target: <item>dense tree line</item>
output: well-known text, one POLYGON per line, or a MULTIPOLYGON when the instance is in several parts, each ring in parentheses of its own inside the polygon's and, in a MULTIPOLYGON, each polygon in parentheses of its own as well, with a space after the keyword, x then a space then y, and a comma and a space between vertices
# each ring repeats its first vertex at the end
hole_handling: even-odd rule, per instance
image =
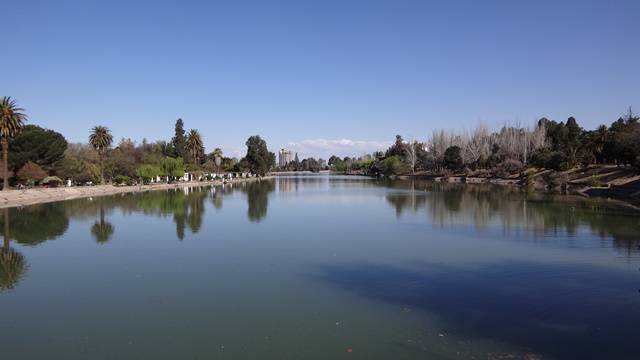
POLYGON ((294 160, 288 163, 283 167, 278 170, 285 171, 299 171, 318 172, 327 169, 327 164, 325 160, 321 158, 317 159, 313 157, 306 158, 300 161, 296 153, 294 160))
POLYGON ((216 148, 210 153, 206 153, 202 136, 196 128, 185 131, 183 119, 175 121, 174 134, 170 141, 159 140, 155 142, 149 142, 144 138, 140 144, 128 138, 123 138, 116 144, 108 127, 99 125, 91 129, 87 143, 68 143, 62 134, 33 124, 25 125, 27 119, 24 109, 18 107, 15 101, 7 96, 0 100, 0 142, 2 146, 4 158, 2 172, 4 183, 34 184, 52 179, 58 183, 65 179, 70 179, 76 184, 113 182, 118 183, 132 183, 139 180, 146 182, 159 176, 171 179, 182 177, 186 171, 198 175, 209 173, 238 172, 252 172, 263 176, 275 167, 275 154, 268 151, 266 142, 258 136, 252 136, 247 141, 247 155, 241 159, 225 157, 220 148, 216 148))
POLYGON ((356 172, 377 175, 388 175, 411 174, 417 172, 431 174, 473 174, 502 177, 520 173, 528 168, 534 167, 563 171, 579 166, 585 166, 595 164, 612 164, 640 169, 640 118, 629 109, 627 113, 608 126, 602 125, 594 130, 584 130, 573 116, 562 123, 543 118, 530 127, 508 124, 493 132, 483 125, 470 131, 460 132, 434 131, 425 142, 406 141, 398 134, 394 143, 384 152, 379 152, 358 158, 332 156, 327 163, 336 172, 356 172))
MULTIPOLYGON (((607 126, 603 124, 594 130, 585 130, 573 116, 562 122, 542 118, 530 127, 508 123, 496 131, 491 131, 485 126, 479 126, 469 132, 435 131, 424 141, 406 141, 399 135, 387 150, 356 158, 331 156, 328 161, 311 157, 300 161, 297 156, 281 170, 316 172, 328 168, 338 172, 355 172, 376 175, 390 175, 423 173, 434 174, 474 174, 501 177, 519 173, 531 167, 561 170, 593 164, 613 164, 623 167, 640 169, 640 119, 630 108, 626 114, 607 126)), ((179 118, 175 123, 173 136, 170 141, 163 140, 139 143, 124 137, 114 146, 114 138, 106 126, 96 126, 92 128, 86 144, 69 144, 61 133, 30 124, 26 126, 27 116, 11 97, 2 97, 0 101, 0 141, 3 151, 1 171, 5 186, 12 181, 24 184, 71 179, 74 183, 103 182, 129 183, 138 180, 148 181, 158 176, 174 179, 183 175, 185 171, 195 174, 230 172, 251 172, 262 176, 275 168, 275 154, 268 150, 266 142, 258 135, 252 136, 246 141, 247 153, 242 159, 226 157, 218 147, 206 154, 203 138, 197 129, 185 130, 185 122, 179 118)))

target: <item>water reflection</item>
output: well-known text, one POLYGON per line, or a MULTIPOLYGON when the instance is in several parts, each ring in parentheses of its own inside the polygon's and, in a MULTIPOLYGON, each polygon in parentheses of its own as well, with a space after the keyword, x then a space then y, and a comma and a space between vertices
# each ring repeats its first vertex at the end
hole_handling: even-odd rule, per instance
POLYGON ((10 233, 9 209, 3 209, 3 220, 4 236, 2 249, 0 249, 0 292, 13 289, 26 274, 28 267, 26 259, 22 254, 10 247, 11 238, 10 233))
POLYGON ((272 181, 258 181, 247 184, 242 191, 246 193, 248 205, 247 217, 251 222, 259 222, 267 215, 268 205, 268 195, 275 190, 275 183, 272 181))
POLYGON ((395 210, 397 216, 401 217, 406 213, 425 214, 433 224, 471 226, 477 231, 482 231, 494 226, 501 226, 506 233, 527 230, 522 234, 524 238, 531 236, 535 239, 566 234, 570 237, 577 235, 581 228, 588 229, 591 233, 603 238, 611 237, 615 247, 628 255, 640 252, 640 212, 617 203, 603 199, 586 199, 578 196, 558 195, 537 192, 531 193, 523 192, 516 188, 496 186, 405 181, 380 183, 393 190, 386 194, 385 199, 395 210))
POLYGON ((606 359, 621 359, 635 352, 636 345, 627 338, 640 321, 637 293, 633 290, 637 284, 636 274, 585 266, 510 262, 468 267, 449 265, 424 264, 410 269, 378 264, 329 265, 321 267, 321 272, 315 278, 373 300, 388 302, 403 307, 435 313, 444 323, 442 333, 462 335, 469 338, 493 338, 555 358, 606 359), (627 315, 623 318, 615 317, 602 309, 612 309, 627 315))
POLYGON ((36 246, 46 241, 56 239, 64 234, 67 230, 69 226, 69 218, 65 211, 65 208, 55 203, 46 203, 20 208, 7 209, 12 215, 6 219, 11 219, 10 223, 3 217, 0 221, 0 226, 10 225, 11 238, 21 245, 36 246))
POLYGON ((532 238, 556 237, 560 234, 575 235, 583 228, 602 238, 611 237, 615 247, 629 255, 640 253, 640 212, 620 206, 609 201, 596 199, 586 200, 580 197, 521 192, 517 188, 410 181, 379 181, 350 177, 304 176, 299 177, 285 177, 221 187, 199 187, 147 192, 129 195, 100 197, 93 199, 82 199, 10 209, 11 217, 11 236, 21 245, 35 246, 45 241, 58 238, 68 230, 70 218, 81 221, 96 219, 89 231, 97 243, 107 243, 114 233, 115 225, 107 220, 109 214, 118 211, 123 214, 140 213, 147 216, 170 217, 175 224, 177 238, 183 241, 188 231, 197 234, 203 226, 208 201, 214 209, 223 209, 224 198, 238 192, 246 196, 248 221, 259 223, 268 215, 269 195, 276 190, 283 196, 303 190, 307 192, 359 189, 381 193, 399 218, 409 214, 427 216, 430 223, 442 226, 472 226, 474 230, 481 231, 500 226, 506 233, 519 232, 519 238, 532 238))
POLYGON ((265 350, 273 359, 285 352, 305 355, 290 344, 312 350, 339 349, 325 358, 338 358, 347 346, 369 358, 427 358, 439 356, 437 345, 462 359, 464 347, 478 359, 495 349, 539 353, 560 358, 632 358, 635 349, 629 335, 640 320, 640 299, 637 266, 639 258, 622 258, 610 249, 573 249, 585 245, 614 246, 629 255, 638 253, 638 213, 603 200, 523 193, 513 188, 415 182, 384 182, 354 177, 305 176, 212 187, 199 187, 75 200, 0 211, 5 240, 0 251, 0 290, 22 288, 0 299, 11 311, 0 328, 11 355, 25 349, 58 349, 70 339, 82 339, 69 344, 70 358, 86 358, 88 353, 153 353, 158 343, 173 345, 174 352, 197 357, 226 344, 228 356, 239 349, 265 350), (33 330, 43 336, 21 344, 21 337, 33 330), (39 306, 38 292, 45 293, 52 307, 39 306), (107 243, 117 234, 118 240, 103 248, 92 242, 107 243), (144 231, 144 236, 131 242, 123 241, 144 231), (151 322, 161 333, 145 332, 151 322), (192 236, 216 241, 189 241, 192 236), (144 332, 144 339, 129 341, 144 332), (60 261, 61 254, 72 261, 60 261))
POLYGON ((99 221, 95 222, 91 228, 91 233, 95 239, 97 243, 102 244, 107 243, 110 239, 114 232, 114 228, 112 224, 105 221, 104 198, 100 198, 96 201, 99 203, 99 221))

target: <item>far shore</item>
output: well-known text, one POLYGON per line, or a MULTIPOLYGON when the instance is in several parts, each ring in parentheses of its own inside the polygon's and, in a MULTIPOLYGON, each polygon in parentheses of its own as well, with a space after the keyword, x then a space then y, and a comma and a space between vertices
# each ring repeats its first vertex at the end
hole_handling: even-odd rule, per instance
MULTIPOLYGON (((0 191, 0 208, 6 208, 75 199, 119 194, 183 188, 187 187, 206 186, 214 186, 224 184, 219 180, 213 181, 201 181, 181 182, 140 185, 123 186, 107 185, 83 186, 47 188, 35 188, 24 190, 19 190, 15 189, 4 191, 0 191)), ((226 184, 233 184, 271 179, 270 175, 265 177, 241 178, 236 179, 226 184)))

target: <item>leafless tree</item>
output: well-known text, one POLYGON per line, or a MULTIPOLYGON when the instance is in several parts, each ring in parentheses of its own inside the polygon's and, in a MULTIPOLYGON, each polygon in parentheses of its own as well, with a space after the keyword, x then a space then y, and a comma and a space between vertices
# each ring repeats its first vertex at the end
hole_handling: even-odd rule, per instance
POLYGON ((405 146, 406 157, 409 164, 411 166, 412 174, 415 174, 415 169, 417 160, 416 147, 420 145, 414 140, 405 146))
POLYGON ((446 149, 452 146, 459 146, 462 150, 463 160, 466 165, 477 164, 480 159, 487 158, 491 155, 492 150, 496 144, 501 156, 506 159, 512 159, 527 163, 532 152, 546 146, 546 130, 544 124, 536 124, 530 128, 522 126, 518 123, 505 123, 499 131, 491 133, 486 125, 481 124, 471 131, 465 131, 460 134, 441 130, 433 132, 427 143, 428 151, 435 161, 435 170, 441 170, 446 149))

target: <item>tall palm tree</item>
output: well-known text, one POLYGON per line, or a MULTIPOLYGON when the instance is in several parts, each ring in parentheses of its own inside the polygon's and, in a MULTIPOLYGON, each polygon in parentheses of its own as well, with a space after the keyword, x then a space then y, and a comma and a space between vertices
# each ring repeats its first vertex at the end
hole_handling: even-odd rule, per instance
POLYGON ((602 158, 602 154, 606 143, 609 137, 608 128, 604 125, 600 125, 595 132, 594 142, 593 146, 596 153, 597 161, 604 162, 602 158))
POLYGON ((24 109, 18 107, 14 99, 4 96, 0 101, 0 142, 2 146, 3 154, 3 190, 8 190, 8 162, 9 140, 17 135, 23 127, 23 124, 26 120, 26 115, 23 113, 24 109))
POLYGON ((215 148, 213 152, 213 157, 214 163, 216 167, 216 171, 217 173, 220 172, 220 165, 221 167, 223 153, 221 149, 219 148, 215 148))
POLYGON ((196 129, 191 129, 188 135, 187 140, 187 148, 192 158, 193 164, 198 164, 201 152, 203 148, 203 144, 202 139, 199 133, 196 129))
POLYGON ((89 136, 89 142, 94 149, 98 152, 100 163, 100 170, 101 184, 104 184, 104 168, 103 163, 104 159, 104 155, 107 149, 111 147, 113 141, 113 137, 110 132, 108 128, 104 126, 95 126, 92 130, 89 136))

